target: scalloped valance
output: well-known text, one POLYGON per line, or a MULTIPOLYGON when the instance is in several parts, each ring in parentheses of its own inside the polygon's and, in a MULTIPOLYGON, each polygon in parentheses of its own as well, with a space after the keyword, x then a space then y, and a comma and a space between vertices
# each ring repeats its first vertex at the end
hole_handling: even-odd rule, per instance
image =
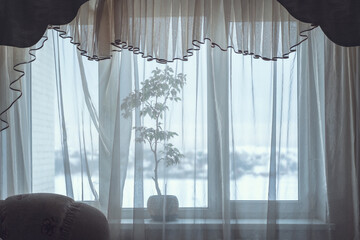
POLYGON ((99 59, 111 57, 111 51, 121 48, 131 49, 147 58, 163 61, 172 61, 179 58, 184 60, 207 39, 214 45, 224 49, 231 48, 238 53, 254 55, 268 60, 286 57, 303 38, 299 37, 300 32, 310 28, 306 25, 295 21, 281 5, 276 0, 232 1, 212 0, 208 1, 200 0, 169 1, 157 0, 147 1, 143 0, 129 1, 102 0, 48 1, 3 0, 0 4, 0 29, 2 33, 0 37, 0 45, 20 47, 30 47, 34 45, 40 40, 48 26, 61 31, 63 36, 72 38, 79 46, 83 53, 91 58, 99 59))
POLYGON ((21 95, 21 84, 17 83, 21 77, 18 73, 23 73, 22 65, 33 60, 29 54, 30 48, 35 49, 44 42, 40 40, 48 27, 57 30, 62 38, 70 38, 81 52, 90 59, 100 60, 112 57, 112 51, 128 49, 150 60, 155 60, 159 62, 170 62, 177 59, 186 60, 193 55, 193 51, 198 50, 205 41, 209 41, 213 47, 218 47, 223 50, 231 49, 236 53, 253 56, 267 60, 275 60, 281 58, 287 58, 290 53, 295 51, 295 47, 306 39, 306 31, 313 29, 310 24, 301 22, 292 17, 284 7, 276 0, 231 1, 227 0, 136 0, 132 1, 118 0, 78 0, 74 1, 44 0, 35 1, 17 0, 1 0, 0 5, 0 46, 0 51, 6 64, 2 64, 1 87, 0 122, 5 122, 5 126, 0 126, 0 130, 7 126, 8 120, 6 113, 9 108, 21 95), (24 49, 14 49, 9 46, 20 47, 24 49), (13 53, 15 57, 8 57, 13 53))
MULTIPOLYGON (((227 24, 233 21, 265 20, 261 17, 272 17, 275 1, 264 1, 260 0, 250 1, 241 0, 235 1, 222 1, 218 0, 206 1, 193 0, 181 1, 168 1, 164 2, 159 0, 146 1, 142 0, 132 1, 113 1, 98 0, 91 3, 95 13, 90 13, 95 17, 90 24, 104 22, 104 14, 111 14, 107 20, 114 21, 112 26, 108 21, 109 26, 115 27, 119 30, 115 32, 115 37, 129 30, 128 27, 138 27, 135 20, 133 25, 129 25, 129 17, 134 17, 138 19, 159 16, 171 18, 175 16, 199 16, 210 17, 208 23, 212 25, 219 20, 223 23, 224 31, 229 30, 227 24), (264 14, 259 15, 257 10, 265 10, 264 14)), ((49 25, 61 25, 68 24, 76 15, 79 9, 87 0, 40 0, 36 1, 16 0, 1 0, 0 7, 0 45, 14 46, 23 48, 32 46, 38 42, 49 25)), ((326 35, 336 44, 344 46, 360 46, 360 32, 355 30, 359 29, 360 19, 360 2, 352 0, 326 1, 278 0, 289 12, 293 16, 300 21, 320 26, 326 35)), ((120 39, 116 38, 111 41, 117 45, 129 45, 124 41, 130 39, 120 39)), ((185 27, 189 27, 194 23, 199 23, 196 18, 185 27)), ((131 46, 135 48, 140 46, 131 46)), ((205 31, 209 29, 201 29, 205 31)))
POLYGON ((226 0, 136 0, 132 1, 118 0, 65 0, 41 0, 37 1, 15 0, 1 0, 0 5, 0 46, 0 52, 2 60, 0 79, 0 125, 0 129, 7 128, 10 121, 6 112, 21 95, 21 87, 20 80, 24 73, 24 64, 34 60, 30 53, 42 45, 46 37, 45 29, 50 28, 58 31, 60 37, 69 38, 85 56, 91 59, 100 60, 110 58, 113 52, 128 49, 145 58, 163 63, 173 61, 177 59, 186 60, 206 41, 210 41, 212 47, 218 47, 223 50, 232 49, 234 52, 268 60, 275 60, 281 58, 287 58, 290 53, 294 51, 296 46, 306 39, 306 31, 313 29, 310 24, 299 22, 289 14, 285 8, 275 0, 230 1, 226 0), (11 47, 21 47, 21 49, 11 47))

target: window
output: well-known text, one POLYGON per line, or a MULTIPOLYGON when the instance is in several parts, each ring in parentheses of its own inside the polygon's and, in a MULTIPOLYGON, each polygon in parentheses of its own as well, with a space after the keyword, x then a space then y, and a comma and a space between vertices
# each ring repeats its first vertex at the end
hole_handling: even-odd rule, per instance
MULTIPOLYGON (((207 127, 207 93, 202 90, 206 88, 206 74, 204 77, 204 72, 196 71, 196 57, 188 59, 190 60, 184 63, 178 62, 168 63, 167 66, 171 67, 176 73, 184 72, 187 76, 187 81, 182 92, 182 102, 173 102, 169 104, 170 110, 164 117, 164 129, 175 132, 179 135, 170 140, 185 156, 178 165, 167 167, 161 164, 159 171, 160 180, 159 184, 163 193, 178 196, 180 207, 185 208, 191 208, 195 206, 200 208, 204 208, 208 207, 208 179, 207 140, 208 136, 207 127), (184 191, 184 185, 186 185, 186 191, 184 191), (199 80, 197 83, 195 79, 199 80)), ((138 149, 143 157, 143 169, 138 173, 143 176, 144 207, 149 196, 156 194, 154 183, 152 179, 153 175, 154 166, 152 153, 148 144, 144 143, 142 147, 138 149)), ((130 153, 127 179, 125 183, 124 207, 133 207, 134 199, 134 180, 135 144, 135 132, 133 130, 131 140, 130 153)), ((157 68, 164 69, 166 65, 157 63, 154 61, 149 62, 141 58, 137 58, 138 72, 141 77, 139 85, 144 80, 150 77, 153 70, 157 68)), ((141 119, 142 126, 152 126, 153 122, 147 117, 141 119)))
POLYGON ((268 200, 270 157, 276 158, 277 200, 298 200, 298 156, 297 147, 298 143, 297 109, 297 90, 296 73, 295 54, 290 55, 290 59, 278 61, 274 63, 242 57, 238 55, 232 54, 231 59, 233 66, 244 64, 244 69, 250 69, 242 73, 239 68, 233 67, 230 91, 230 114, 229 118, 230 146, 230 165, 231 173, 230 200, 268 200), (275 63, 278 73, 274 72, 272 67, 275 63), (275 131, 274 139, 270 138, 275 131), (292 70, 292 63, 295 68, 292 70), (275 84, 272 79, 276 79, 275 84), (276 109, 274 113, 272 108, 276 109))
MULTIPOLYGON (((187 76, 187 82, 183 90, 182 101, 171 105, 171 109, 165 117, 164 127, 179 134, 172 142, 186 155, 179 165, 159 172, 166 180, 160 180, 164 192, 177 196, 184 214, 189 211, 198 210, 211 212, 217 205, 223 193, 227 194, 232 204, 239 204, 246 208, 247 204, 261 204, 268 196, 270 159, 276 159, 276 185, 278 189, 276 199, 288 203, 296 203, 299 199, 299 167, 297 145, 297 108, 296 55, 291 53, 290 59, 276 62, 268 62, 219 50, 203 46, 186 62, 177 61, 167 64, 177 72, 183 71, 187 76), (224 81, 214 81, 214 77, 224 81), (218 158, 224 159, 221 164, 218 158), (275 75, 280 71, 283 75, 275 75)), ((77 64, 78 59, 54 53, 50 43, 38 52, 37 60, 32 65, 32 124, 33 192, 45 191, 71 195, 77 200, 92 201, 98 199, 101 192, 101 175, 104 153, 100 141, 103 136, 98 134, 99 123, 90 119, 102 120, 101 114, 110 110, 100 101, 99 90, 99 77, 104 62, 84 61, 85 70, 88 85, 81 81, 81 73, 72 72, 71 68, 63 70, 61 87, 54 66, 45 63, 60 61, 62 67, 77 64), (67 144, 58 140, 66 134, 67 144), (67 122, 63 123, 59 114, 63 114, 67 122), (66 167, 72 175, 63 174, 66 167), (88 115, 84 109, 92 109, 88 115), (100 116, 94 118, 91 114, 100 116)), ((145 144, 141 146, 134 141, 135 134, 132 130, 124 189, 123 208, 146 207, 146 199, 156 192, 151 178, 153 170, 149 147, 145 144), (142 176, 141 186, 144 201, 142 206, 134 201, 136 176, 142 176)), ((141 80, 149 77, 153 68, 165 66, 135 56, 128 70, 132 78, 140 80, 132 82, 132 89, 138 88, 141 80)), ((74 52, 76 48, 66 41, 59 40, 59 44, 67 51, 74 52)), ((144 118, 139 121, 134 120, 132 125, 149 123, 144 118)))
MULTIPOLYGON (((77 65, 77 59, 73 58, 76 49, 69 42, 55 39, 50 32, 48 41, 43 48, 37 52, 37 61, 32 63, 32 86, 31 90, 32 114, 32 186, 33 192, 51 192, 70 196, 77 200, 86 201, 93 201, 99 189, 99 155, 98 136, 96 127, 91 121, 91 115, 82 112, 88 102, 84 99, 85 85, 80 81, 81 77, 79 72, 72 70, 69 66, 77 65), (53 50, 53 44, 58 44, 62 48, 66 49, 66 56, 61 56, 53 50), (65 68, 61 76, 56 76, 57 63, 65 68), (71 172, 71 176, 65 173, 66 167, 71 172), (67 142, 61 142, 62 136, 67 142), (62 122, 62 114, 65 122, 62 122)), ((92 99, 93 108, 98 110, 98 93, 97 62, 85 61, 86 73, 89 95, 92 99)))

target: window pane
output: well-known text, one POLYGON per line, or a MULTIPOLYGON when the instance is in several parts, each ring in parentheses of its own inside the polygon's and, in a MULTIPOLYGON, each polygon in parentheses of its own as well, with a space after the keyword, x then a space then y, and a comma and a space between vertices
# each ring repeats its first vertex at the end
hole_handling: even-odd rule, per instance
MULTIPOLYGON (((297 118, 297 106, 296 59, 293 53, 290 59, 273 63, 229 53, 232 62, 229 106, 230 158, 230 192, 232 200, 267 200, 268 191, 269 167, 271 151, 271 144, 275 144, 277 168, 277 200, 298 200, 297 118), (276 131, 276 141, 271 142, 271 132, 276 131), (275 113, 276 124, 271 124, 275 113), (273 70, 272 64, 276 64, 277 71, 273 70), (272 80, 274 76, 276 87, 272 80)), ((199 51, 186 62, 177 61, 167 64, 177 73, 184 72, 187 76, 187 82, 182 92, 182 101, 171 103, 164 119, 164 129, 176 132, 178 136, 170 140, 185 156, 178 165, 168 167, 160 166, 159 171, 161 188, 163 193, 176 195, 179 199, 180 207, 208 207, 208 179, 207 142, 212 130, 207 128, 207 80, 206 51, 199 51)), ((33 192, 54 192, 67 195, 64 168, 64 151, 61 140, 58 91, 56 81, 53 49, 48 45, 38 52, 37 60, 32 65, 33 84, 32 89, 33 155, 33 192)), ((82 75, 73 66, 77 64, 74 45, 60 39, 60 46, 70 54, 60 55, 62 70, 62 82, 64 117, 66 124, 72 188, 75 200, 93 200, 99 189, 99 157, 98 134, 89 114, 84 96, 84 87, 80 80, 82 75)), ((152 152, 147 144, 144 144, 137 156, 143 156, 143 171, 139 174, 143 175, 142 191, 144 195, 144 207, 148 197, 156 193, 152 178, 154 168, 152 152)), ((123 207, 134 207, 135 145, 135 135, 133 130, 127 175, 124 188, 123 207)), ((98 113, 98 66, 96 62, 84 60, 89 92, 96 113, 98 113)), ((147 61, 139 57, 136 61, 140 82, 150 77, 155 68, 164 69, 166 65, 147 61)), ((151 120, 145 117, 140 120, 144 126, 153 126, 151 120)))
MULTIPOLYGON (((98 143, 98 134, 90 115, 85 98, 86 87, 82 84, 80 70, 76 52, 76 47, 67 40, 59 39, 59 53, 54 52, 52 36, 50 31, 49 39, 41 50, 37 51, 37 60, 32 65, 32 170, 33 192, 46 192, 71 195, 68 189, 72 189, 74 200, 94 200, 99 188, 99 178, 98 168, 99 164, 98 143), (69 171, 65 172, 64 163, 68 156, 69 162, 69 171), (56 67, 61 73, 61 78, 56 79, 56 67), (59 61, 59 65, 55 67, 55 58, 59 61), (70 180, 66 186, 66 175, 70 180), (59 80, 61 84, 61 93, 59 86, 59 80), (66 144, 61 140, 66 139, 66 144)), ((87 61, 84 57, 83 61, 86 71, 87 87, 95 113, 97 114, 98 104, 97 62, 87 61)))
POLYGON ((275 149, 277 186, 277 200, 298 200, 298 194, 297 115, 296 55, 292 53, 290 59, 273 62, 260 60, 233 54, 231 58, 233 65, 241 66, 241 68, 232 68, 232 77, 230 105, 231 109, 230 114, 230 160, 231 178, 230 191, 232 200, 268 200, 269 176, 271 149, 275 149), (276 134, 276 140, 270 139, 274 130, 276 134), (245 69, 250 71, 240 71, 245 69))
MULTIPOLYGON (((182 100, 178 102, 170 102, 168 111, 162 120, 164 129, 175 132, 179 135, 169 140, 185 156, 178 165, 166 167, 163 160, 160 164, 159 169, 159 184, 163 194, 174 195, 179 199, 180 207, 207 207, 208 203, 208 198, 207 151, 207 116, 206 69, 197 62, 197 56, 193 56, 186 62, 177 61, 166 64, 173 69, 175 74, 182 72, 186 75, 187 81, 180 96, 182 100)), ((144 207, 149 196, 156 194, 153 178, 154 174, 154 157, 148 143, 144 143, 142 152, 144 168, 143 171, 143 181, 144 207)), ((127 181, 125 182, 124 207, 133 207, 134 197, 134 173, 135 145, 135 135, 133 131, 130 159, 129 162, 127 181)), ((157 68, 164 69, 167 65, 146 61, 139 57, 137 62, 139 71, 140 81, 147 79, 152 75, 152 71, 157 68)), ((154 127, 154 121, 147 117, 143 117, 142 122, 143 126, 150 127, 154 127)), ((205 60, 204 55, 199 57, 205 60)), ((204 50, 201 54, 205 55, 204 50)))

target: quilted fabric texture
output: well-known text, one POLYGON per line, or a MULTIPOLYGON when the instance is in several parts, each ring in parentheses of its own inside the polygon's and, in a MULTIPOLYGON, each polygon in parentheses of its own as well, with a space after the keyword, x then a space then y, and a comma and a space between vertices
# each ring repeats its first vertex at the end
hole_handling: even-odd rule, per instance
POLYGON ((69 198, 64 196, 53 194, 27 194, 9 197, 4 201, 0 201, 0 238, 3 240, 62 240, 108 240, 109 236, 108 223, 104 215, 98 210, 85 204, 76 202, 69 198))

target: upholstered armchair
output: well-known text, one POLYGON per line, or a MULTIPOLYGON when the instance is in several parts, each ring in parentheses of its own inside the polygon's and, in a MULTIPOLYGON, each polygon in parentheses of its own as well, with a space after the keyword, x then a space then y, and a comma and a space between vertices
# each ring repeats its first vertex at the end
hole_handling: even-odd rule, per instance
POLYGON ((54 194, 26 194, 9 197, 5 200, 0 201, 0 239, 5 240, 109 240, 109 236, 108 223, 104 215, 98 210, 86 204, 77 202, 68 197, 54 194))

